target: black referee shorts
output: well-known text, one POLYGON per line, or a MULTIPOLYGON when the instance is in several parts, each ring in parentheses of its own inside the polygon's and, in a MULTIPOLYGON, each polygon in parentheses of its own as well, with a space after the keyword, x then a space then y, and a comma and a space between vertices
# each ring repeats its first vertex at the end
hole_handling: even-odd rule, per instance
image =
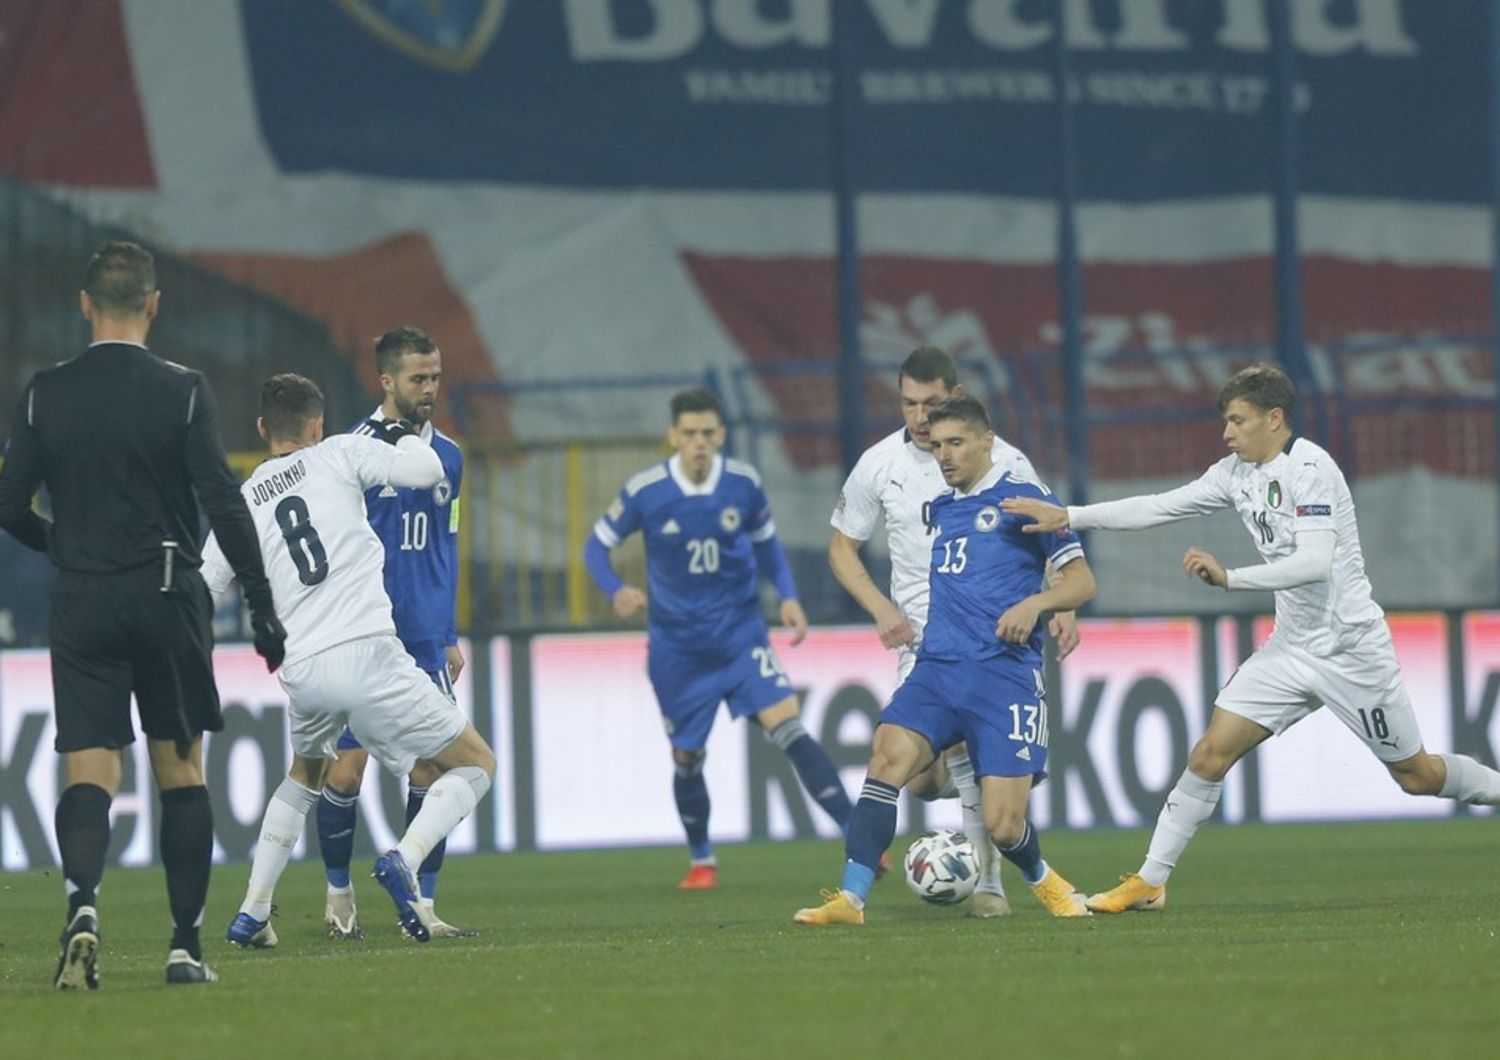
POLYGON ((96 748, 120 749, 135 740, 128 704, 134 692, 144 733, 153 740, 190 741, 205 731, 221 731, 223 724, 212 666, 212 603, 206 586, 196 569, 177 569, 172 592, 161 592, 161 567, 155 565, 111 574, 60 573, 54 589, 50 620, 50 640, 56 723, 55 749, 60 753, 96 748))

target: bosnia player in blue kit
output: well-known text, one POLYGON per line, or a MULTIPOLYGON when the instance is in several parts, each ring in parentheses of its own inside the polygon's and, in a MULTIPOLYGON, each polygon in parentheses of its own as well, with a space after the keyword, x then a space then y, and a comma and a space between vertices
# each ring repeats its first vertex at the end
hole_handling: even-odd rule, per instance
MULTIPOLYGON (((352 433, 374 435, 385 420, 406 419, 439 455, 445 475, 435 487, 424 489, 385 487, 367 491, 365 501, 368 520, 383 544, 385 556, 384 579, 400 641, 419 667, 452 699, 452 684, 465 664, 457 643, 454 614, 458 571, 457 549, 463 458, 458 446, 431 423, 441 380, 441 354, 435 342, 420 329, 403 326, 377 338, 374 356, 385 398, 379 409, 355 427, 352 433)), ((318 836, 328 882, 325 919, 330 937, 345 939, 362 937, 350 872, 357 818, 357 801, 369 755, 346 728, 338 743, 339 757, 330 770, 317 809, 318 836)), ((431 783, 440 775, 431 765, 420 761, 409 776, 406 824, 416 817, 431 783)), ((430 913, 447 840, 433 849, 417 871, 422 899, 430 913)), ((472 935, 442 921, 433 914, 432 937, 472 935)))
POLYGON ((769 643, 757 596, 757 572, 766 573, 781 596, 780 616, 800 644, 808 624, 757 473, 751 466, 719 455, 725 435, 721 409, 713 393, 697 388, 672 397, 670 440, 677 454, 633 476, 596 526, 583 555, 590 574, 623 618, 647 607, 647 594, 623 581, 612 568, 608 553, 635 531, 644 533, 648 588, 648 670, 670 740, 675 767, 674 796, 690 847, 691 865, 679 888, 702 889, 717 886, 717 866, 708 836, 709 796, 703 773, 706 742, 721 700, 735 718, 752 716, 792 762, 803 786, 843 829, 852 809, 832 760, 801 724, 797 697, 769 643))
POLYGON ((930 443, 950 491, 931 501, 932 544, 928 624, 912 673, 891 698, 877 727, 865 783, 848 828, 842 889, 824 893, 824 905, 798 910, 793 920, 808 925, 862 924, 865 902, 881 856, 895 835, 899 790, 947 748, 965 740, 980 783, 984 824, 1004 857, 1016 866, 1052 916, 1089 916, 1081 895, 1042 858, 1037 833, 1025 816, 1031 788, 1046 776, 1047 720, 1042 673, 1043 613, 1074 610, 1094 596, 1095 582, 1076 536, 1068 532, 1045 537, 1022 532, 1023 519, 1005 514, 999 506, 1005 498, 1053 496, 1043 485, 1016 479, 992 462, 993 435, 983 406, 972 397, 956 395, 929 412, 930 443), (1044 588, 1049 561, 1056 574, 1051 588, 1044 588))

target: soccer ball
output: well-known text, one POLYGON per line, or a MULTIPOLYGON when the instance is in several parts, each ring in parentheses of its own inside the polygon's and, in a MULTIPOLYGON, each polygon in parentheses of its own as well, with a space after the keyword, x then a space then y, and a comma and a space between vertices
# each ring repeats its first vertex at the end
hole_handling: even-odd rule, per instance
POLYGON ((970 897, 975 889, 979 874, 976 852, 966 835, 950 830, 937 830, 924 833, 911 844, 907 851, 904 862, 906 883, 913 893, 926 902, 942 905, 958 903, 970 897))

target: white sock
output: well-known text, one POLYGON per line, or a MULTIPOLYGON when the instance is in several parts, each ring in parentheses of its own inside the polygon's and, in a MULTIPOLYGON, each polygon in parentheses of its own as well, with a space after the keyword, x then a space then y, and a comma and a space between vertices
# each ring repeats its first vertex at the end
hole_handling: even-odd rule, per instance
POLYGON ((975 891, 1004 896, 1000 873, 1003 859, 994 844, 984 823, 980 787, 968 755, 964 752, 954 752, 947 759, 949 773, 957 789, 962 809, 963 831, 974 847, 979 867, 979 876, 975 891))
POLYGON ((1222 790, 1222 782, 1207 781, 1186 770, 1167 797, 1151 839, 1147 855, 1139 874, 1150 886, 1164 886, 1177 861, 1200 825, 1213 814, 1222 790))
POLYGON ((319 798, 319 792, 307 788, 288 777, 283 780, 269 802, 263 817, 262 828, 256 845, 247 892, 240 911, 259 921, 268 920, 276 884, 289 861, 293 848, 303 831, 306 817, 319 798))
POLYGON ((465 766, 448 771, 431 785, 418 813, 406 830, 396 848, 413 874, 434 847, 474 810, 479 800, 489 790, 491 777, 479 767, 465 766))
POLYGON ((1487 767, 1467 756, 1446 753, 1438 755, 1446 765, 1446 778, 1439 796, 1471 804, 1500 806, 1500 773, 1487 767))

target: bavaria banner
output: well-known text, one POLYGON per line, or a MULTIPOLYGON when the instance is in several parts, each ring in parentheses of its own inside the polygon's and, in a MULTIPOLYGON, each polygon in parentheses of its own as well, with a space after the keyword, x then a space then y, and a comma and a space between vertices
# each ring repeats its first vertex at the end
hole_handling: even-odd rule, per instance
MULTIPOLYGON (((1056 190, 1050 5, 1011 0, 473 0, 442 6, 363 0, 310 4, 292 0, 259 0, 242 6, 263 136, 279 164, 291 173, 336 170, 389 177, 605 187, 815 189, 833 183, 832 145, 844 140, 858 187, 880 191, 959 191, 1047 197, 1056 190), (830 136, 835 69, 849 95, 845 132, 830 136)), ((1080 192, 1087 198, 1130 200, 1252 193, 1269 187, 1270 27, 1260 0, 1107 0, 1063 4, 1075 76, 1068 90, 1078 106, 1080 192)), ((1457 116, 1483 105, 1487 62, 1479 1, 1298 0, 1291 8, 1306 168, 1301 179, 1307 192, 1478 202, 1488 199, 1486 157, 1465 151, 1457 116)))
MULTIPOLYGON (((497 641, 480 651, 456 687, 460 702, 493 742, 501 771, 491 799, 450 840, 452 852, 680 843, 681 834, 672 799, 670 757, 645 672, 644 634, 586 634, 497 641)), ((1215 692, 1254 644, 1270 634, 1267 620, 1219 619, 1084 620, 1082 646, 1049 680, 1050 777, 1033 798, 1033 819, 1045 828, 1133 827, 1151 823, 1210 713, 1215 692)), ((1442 800, 1408 798, 1328 712, 1319 712, 1250 755, 1228 778, 1219 816, 1228 823, 1439 816, 1477 811, 1442 800)), ((1432 613, 1391 616, 1393 638, 1429 750, 1457 750, 1494 766, 1500 736, 1500 612, 1455 615, 1432 613)), ((233 645, 215 654, 228 726, 208 742, 207 773, 214 805, 218 860, 244 860, 252 849, 265 800, 287 765, 285 699, 250 648, 233 645)), ((0 652, 0 854, 8 871, 55 865, 52 819, 59 764, 51 749, 50 679, 44 651, 0 652)), ((800 647, 773 636, 777 655, 802 696, 806 726, 824 744, 851 791, 860 781, 878 711, 896 685, 895 660, 866 627, 815 629, 800 647)), ((837 836, 837 829, 803 793, 787 761, 751 726, 722 716, 710 740, 706 765, 715 840, 837 836)), ((153 862, 155 805, 142 743, 135 744, 115 806, 111 857, 127 866, 153 862)), ((403 817, 403 782, 371 766, 361 798, 361 857, 391 843, 403 817)), ((898 823, 903 832, 960 823, 955 800, 923 804, 907 798, 898 823)), ((294 856, 317 855, 303 840, 294 856)))

